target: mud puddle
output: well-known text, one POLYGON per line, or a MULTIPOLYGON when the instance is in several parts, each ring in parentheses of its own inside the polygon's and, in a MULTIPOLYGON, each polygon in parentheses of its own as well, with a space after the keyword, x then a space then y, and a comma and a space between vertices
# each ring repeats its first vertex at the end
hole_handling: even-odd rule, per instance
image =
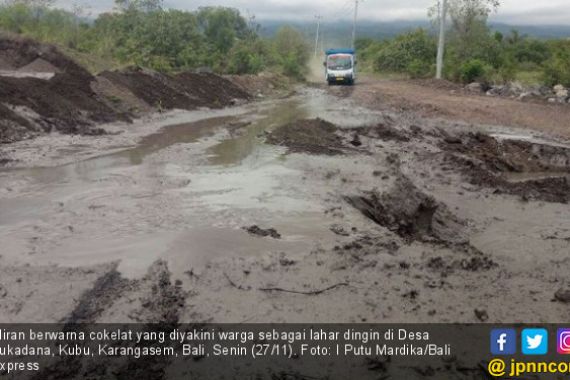
MULTIPOLYGON (((143 137, 136 147, 61 166, 4 170, 0 177, 0 188, 15 187, 0 199, 0 234, 6 243, 3 259, 8 261, 74 267, 120 261, 119 271, 129 277, 141 276, 155 260, 166 259, 179 264, 187 271, 189 266, 204 266, 209 260, 226 255, 244 255, 275 250, 299 254, 308 250, 319 239, 328 240, 332 235, 327 226, 317 223, 325 208, 318 199, 304 199, 298 188, 305 175, 297 168, 288 166, 282 149, 264 144, 266 133, 301 119, 316 117, 335 120, 342 114, 347 127, 361 124, 374 117, 374 112, 351 111, 348 102, 337 100, 318 90, 307 90, 288 99, 277 101, 267 101, 221 111, 199 111, 181 114, 175 120, 188 115, 188 122, 179 122, 143 137), (247 225, 258 225, 265 228, 277 228, 284 237, 278 241, 267 241, 251 236, 241 228, 247 225)), ((61 151, 64 155, 73 154, 92 144, 75 144, 72 151, 61 151)), ((108 149, 118 149, 116 141, 108 149)))

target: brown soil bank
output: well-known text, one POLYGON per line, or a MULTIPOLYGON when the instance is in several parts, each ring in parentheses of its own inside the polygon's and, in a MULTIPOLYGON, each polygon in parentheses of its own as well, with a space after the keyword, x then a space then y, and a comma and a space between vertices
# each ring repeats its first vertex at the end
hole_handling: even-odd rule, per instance
POLYGON ((74 134, 101 134, 103 130, 95 128, 96 124, 120 120, 128 121, 144 112, 177 108, 182 109, 195 109, 200 107, 219 108, 250 98, 248 93, 228 80, 212 74, 200 74, 184 73, 173 76, 136 68, 115 72, 105 72, 96 77, 51 46, 25 39, 0 36, 0 60, 4 66, 16 72, 45 72, 52 69, 54 75, 49 79, 11 76, 9 72, 0 77, 0 143, 8 143, 31 137, 44 132, 56 131, 74 134))

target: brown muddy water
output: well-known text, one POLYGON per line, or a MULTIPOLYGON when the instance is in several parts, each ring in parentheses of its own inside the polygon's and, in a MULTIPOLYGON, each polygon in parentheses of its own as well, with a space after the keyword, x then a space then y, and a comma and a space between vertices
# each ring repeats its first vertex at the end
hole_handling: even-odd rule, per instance
POLYGON ((324 206, 301 198, 296 188, 302 181, 303 173, 286 165, 287 158, 282 149, 263 144, 265 133, 299 119, 319 117, 350 126, 366 124, 378 116, 373 112, 356 108, 317 90, 307 90, 288 99, 267 101, 238 108, 230 115, 220 116, 214 111, 196 121, 168 126, 141 139, 137 147, 61 166, 5 170, 0 179, 0 188, 10 188, 11 184, 26 184, 18 192, 4 191, 9 196, 0 198, 0 238, 4 243, 2 258, 12 263, 54 264, 71 267, 119 261, 121 273, 128 276, 141 276, 156 259, 165 258, 172 262, 172 268, 204 265, 209 259, 225 255, 253 255, 273 249, 300 253, 309 249, 317 240, 330 238, 330 231, 320 222, 324 206), (252 238, 240 228, 252 224, 269 225, 287 232, 287 239, 275 240, 252 238))
POLYGON ((567 287, 567 274, 570 269, 570 208, 568 201, 570 150, 564 141, 515 129, 468 125, 421 118, 404 112, 380 112, 359 107, 350 98, 350 88, 335 87, 329 89, 305 88, 289 98, 264 100, 226 110, 182 112, 161 119, 108 127, 119 134, 84 138, 52 135, 10 146, 24 159, 17 168, 0 170, 0 287, 8 291, 0 303, 0 322, 78 320, 114 322, 156 322, 167 312, 186 322, 482 322, 481 315, 489 322, 560 322, 568 315, 567 304, 552 301, 556 292, 567 287), (266 134, 298 120, 321 118, 335 125, 317 122, 296 124, 321 126, 320 134, 305 134, 297 128, 282 128, 280 138, 297 140, 283 146, 267 145, 266 134), (319 146, 318 135, 338 145, 339 155, 308 154, 302 148, 319 146), (255 226, 251 231, 276 231, 260 237, 243 229, 255 226))

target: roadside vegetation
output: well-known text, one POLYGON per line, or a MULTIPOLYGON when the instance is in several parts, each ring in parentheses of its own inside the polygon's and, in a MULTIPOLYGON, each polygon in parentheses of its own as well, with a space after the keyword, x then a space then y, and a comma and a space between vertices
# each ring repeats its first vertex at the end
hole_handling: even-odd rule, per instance
POLYGON ((254 18, 246 18, 235 9, 222 7, 203 7, 194 12, 167 9, 163 8, 162 0, 116 0, 115 12, 101 14, 95 19, 89 17, 89 10, 77 6, 71 11, 54 8, 51 0, 19 0, 7 2, 0 6, 0 30, 17 34, 57 45, 68 54, 93 71, 132 65, 145 67, 164 72, 174 72, 201 68, 224 74, 255 74, 265 70, 270 70, 301 80, 309 57, 309 49, 302 34, 294 28, 282 27, 273 39, 266 39, 259 36, 259 27, 254 18))
MULTIPOLYGON (((450 0, 450 8, 446 44, 444 77, 454 82, 469 83, 476 81, 497 84, 519 80, 525 83, 544 84, 550 86, 557 84, 570 86, 570 40, 543 40, 522 35, 515 30, 506 35, 492 31, 488 23, 488 18, 499 6, 499 2, 494 0, 450 0)), ((437 38, 436 27, 439 23, 439 15, 437 7, 430 11, 434 26, 432 30, 421 29, 413 30, 390 39, 384 40, 361 39, 356 43, 361 57, 367 69, 377 72, 405 74, 413 78, 426 78, 435 76, 435 65, 437 50, 437 38)))

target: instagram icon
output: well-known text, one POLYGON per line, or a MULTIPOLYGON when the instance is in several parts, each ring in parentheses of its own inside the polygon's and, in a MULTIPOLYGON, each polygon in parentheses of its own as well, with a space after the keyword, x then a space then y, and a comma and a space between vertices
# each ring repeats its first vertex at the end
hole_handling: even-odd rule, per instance
POLYGON ((570 329, 558 329, 557 338, 557 351, 559 354, 570 355, 570 329))

